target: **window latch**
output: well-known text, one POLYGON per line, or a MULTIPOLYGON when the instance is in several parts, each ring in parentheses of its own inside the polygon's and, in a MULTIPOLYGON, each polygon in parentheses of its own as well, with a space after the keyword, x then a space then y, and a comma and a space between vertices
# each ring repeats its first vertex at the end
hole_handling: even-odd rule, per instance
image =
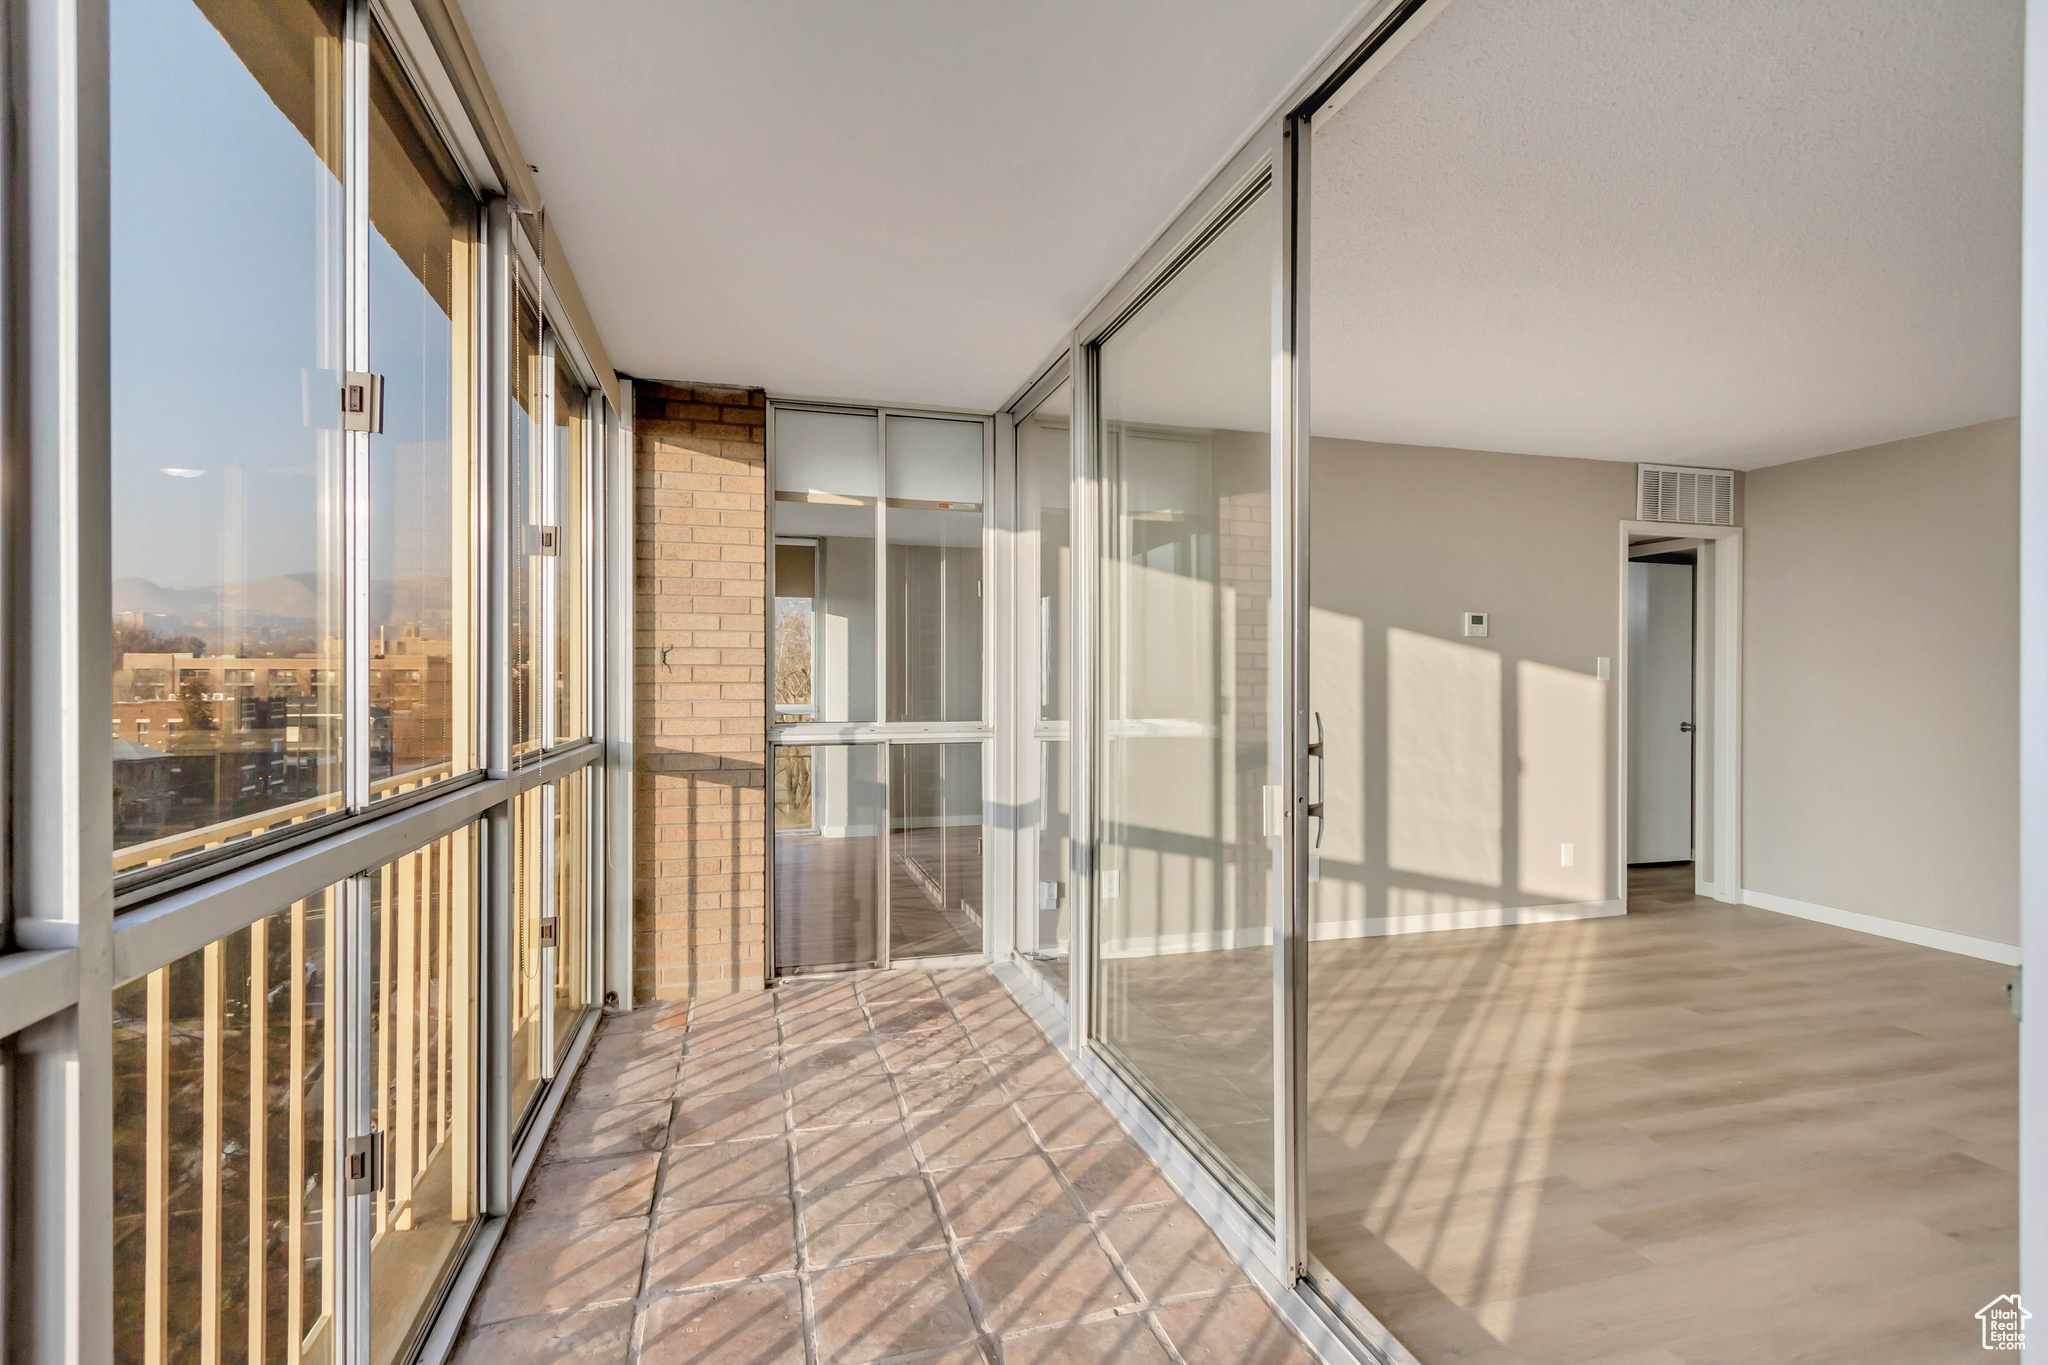
POLYGON ((382 1190, 385 1183, 385 1133, 379 1129, 364 1136, 349 1139, 345 1155, 345 1194, 349 1196, 368 1194, 382 1190))
POLYGON ((556 947, 558 943, 558 918, 554 916, 546 916, 539 920, 538 939, 539 946, 549 948, 556 947))
POLYGON ((560 528, 552 525, 537 526, 538 538, 538 546, 537 553, 542 556, 551 557, 558 556, 560 549, 560 528))
POLYGON ((344 372, 341 394, 342 428, 347 431, 381 434, 383 430, 383 376, 362 372, 344 372))

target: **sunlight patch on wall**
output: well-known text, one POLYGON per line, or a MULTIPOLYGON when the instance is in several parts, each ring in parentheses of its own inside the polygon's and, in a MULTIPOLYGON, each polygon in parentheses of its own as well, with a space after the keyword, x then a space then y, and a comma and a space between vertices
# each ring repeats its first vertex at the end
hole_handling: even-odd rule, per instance
POLYGON ((1518 881, 1521 891, 1561 902, 1598 901, 1607 895, 1607 685, 1590 675, 1522 659, 1517 665, 1517 726, 1521 764, 1518 791, 1518 881))
POLYGON ((1388 632, 1388 866, 1393 870, 1496 888, 1502 881, 1502 672, 1500 656, 1489 651, 1391 627, 1388 632))

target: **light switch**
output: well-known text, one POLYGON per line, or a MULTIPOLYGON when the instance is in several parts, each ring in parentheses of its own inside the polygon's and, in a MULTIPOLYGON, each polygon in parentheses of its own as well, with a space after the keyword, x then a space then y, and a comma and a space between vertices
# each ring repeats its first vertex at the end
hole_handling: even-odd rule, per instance
POLYGON ((1560 845, 1560 866, 1566 868, 1573 867, 1575 863, 1575 844, 1566 842, 1560 845))
POLYGON ((1600 681, 1609 681, 1611 677, 1611 659, 1607 656, 1599 656, 1596 660, 1596 678, 1600 681))

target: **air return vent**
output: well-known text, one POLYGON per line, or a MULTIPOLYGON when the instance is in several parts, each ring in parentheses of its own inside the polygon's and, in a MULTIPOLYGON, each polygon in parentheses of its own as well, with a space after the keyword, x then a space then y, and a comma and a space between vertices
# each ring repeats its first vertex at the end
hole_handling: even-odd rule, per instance
POLYGON ((1716 525, 1733 525, 1733 471, 1638 464, 1638 519, 1645 521, 1716 525))

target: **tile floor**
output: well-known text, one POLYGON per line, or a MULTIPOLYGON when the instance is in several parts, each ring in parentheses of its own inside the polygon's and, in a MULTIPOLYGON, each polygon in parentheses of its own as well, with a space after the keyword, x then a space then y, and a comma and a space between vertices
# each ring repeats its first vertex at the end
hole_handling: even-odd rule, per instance
POLYGON ((605 1023, 468 1317, 458 1365, 516 1365, 529 1361, 840 1365, 887 1361, 1024 1365, 1308 1365, 1314 1358, 991 974, 980 968, 849 977, 639 1011, 605 1023))

